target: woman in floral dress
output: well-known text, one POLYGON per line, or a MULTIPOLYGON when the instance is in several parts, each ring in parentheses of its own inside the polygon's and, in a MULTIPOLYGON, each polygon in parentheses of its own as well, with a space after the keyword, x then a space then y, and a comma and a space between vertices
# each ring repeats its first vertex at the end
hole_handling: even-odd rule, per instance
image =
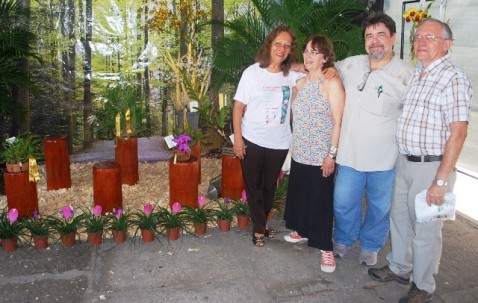
POLYGON ((306 45, 303 50, 304 66, 308 72, 308 76, 299 80, 297 84, 298 93, 292 104, 292 138, 290 150, 292 159, 285 213, 286 227, 294 231, 284 237, 286 241, 294 243, 305 242, 310 246, 321 250, 321 269, 325 272, 333 272, 336 266, 333 254, 332 232, 333 228, 333 199, 335 160, 345 97, 345 93, 341 80, 337 77, 325 80, 324 75, 327 68, 332 67, 335 57, 332 42, 328 37, 320 36, 313 36, 306 41, 306 45))

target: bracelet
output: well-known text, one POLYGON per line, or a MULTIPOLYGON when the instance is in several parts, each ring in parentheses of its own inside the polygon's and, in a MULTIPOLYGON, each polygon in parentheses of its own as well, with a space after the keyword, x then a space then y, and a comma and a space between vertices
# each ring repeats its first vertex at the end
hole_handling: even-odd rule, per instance
POLYGON ((337 147, 333 145, 332 145, 329 150, 329 154, 331 154, 336 155, 337 153, 337 147))
POLYGON ((329 152, 327 156, 332 159, 335 160, 336 156, 336 154, 332 153, 329 152))

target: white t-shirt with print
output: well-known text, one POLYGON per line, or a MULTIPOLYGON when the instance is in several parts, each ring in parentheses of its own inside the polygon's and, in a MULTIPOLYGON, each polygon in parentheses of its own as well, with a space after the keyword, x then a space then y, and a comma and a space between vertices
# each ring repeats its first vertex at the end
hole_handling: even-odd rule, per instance
POLYGON ((285 77, 282 72, 276 73, 271 73, 264 68, 260 68, 259 63, 255 63, 247 68, 243 73, 234 98, 247 106, 245 113, 242 119, 242 134, 244 138, 260 146, 273 149, 289 149, 291 132, 290 123, 290 100, 292 96, 292 89, 295 85, 298 79, 304 75, 300 73, 291 71, 285 77))

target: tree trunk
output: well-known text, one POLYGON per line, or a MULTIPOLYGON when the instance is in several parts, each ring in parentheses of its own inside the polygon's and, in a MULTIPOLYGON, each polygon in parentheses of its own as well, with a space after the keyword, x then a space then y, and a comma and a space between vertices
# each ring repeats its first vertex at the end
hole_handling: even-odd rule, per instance
POLYGON ((92 107, 91 84, 91 48, 90 44, 92 40, 92 0, 86 0, 86 5, 85 9, 86 11, 85 34, 84 49, 85 47, 84 70, 84 85, 83 108, 83 125, 84 129, 83 140, 83 147, 86 148, 91 146, 92 140, 92 129, 91 125, 87 122, 88 117, 92 114, 92 107))
MULTIPOLYGON (((150 87, 149 66, 149 62, 145 62, 144 77, 144 99, 145 103, 146 117, 147 134, 149 137, 152 133, 152 125, 150 105, 150 87)), ((149 32, 147 28, 148 27, 144 27, 144 47, 145 49, 149 41, 149 32)), ((144 5, 145 13, 144 11, 145 20, 148 18, 149 10, 147 3, 147 1, 145 1, 145 7, 144 5)), ((147 58, 146 56, 146 60, 148 60, 147 58)))

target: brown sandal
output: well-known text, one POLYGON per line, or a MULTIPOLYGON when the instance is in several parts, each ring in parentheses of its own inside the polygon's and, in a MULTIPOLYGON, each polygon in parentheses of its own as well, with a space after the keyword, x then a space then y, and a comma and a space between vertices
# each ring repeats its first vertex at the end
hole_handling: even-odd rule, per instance
POLYGON ((252 238, 252 240, 253 244, 257 247, 263 247, 265 245, 264 236, 262 236, 256 237, 253 233, 252 238))
POLYGON ((275 238, 275 233, 276 233, 273 229, 268 226, 267 226, 265 231, 264 236, 268 238, 275 238))

